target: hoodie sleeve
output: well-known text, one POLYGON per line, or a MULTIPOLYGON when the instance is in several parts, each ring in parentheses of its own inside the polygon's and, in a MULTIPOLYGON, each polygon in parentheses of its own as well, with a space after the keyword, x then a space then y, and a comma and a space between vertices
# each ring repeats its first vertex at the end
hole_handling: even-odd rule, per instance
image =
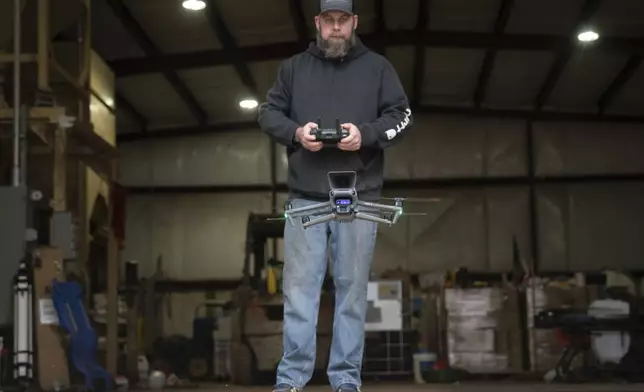
POLYGON ((412 114, 408 100, 398 76, 395 70, 389 61, 385 60, 384 67, 381 76, 379 98, 379 118, 372 122, 364 123, 358 126, 362 136, 362 142, 364 147, 386 148, 393 145, 404 137, 409 131, 413 122, 412 114))
POLYGON ((259 110, 258 121, 261 129, 271 137, 275 142, 288 147, 294 145, 294 139, 296 131, 299 126, 297 123, 288 117, 291 110, 291 94, 290 83, 291 79, 290 74, 291 70, 290 61, 285 61, 280 66, 276 80, 267 94, 267 101, 260 106, 259 110))

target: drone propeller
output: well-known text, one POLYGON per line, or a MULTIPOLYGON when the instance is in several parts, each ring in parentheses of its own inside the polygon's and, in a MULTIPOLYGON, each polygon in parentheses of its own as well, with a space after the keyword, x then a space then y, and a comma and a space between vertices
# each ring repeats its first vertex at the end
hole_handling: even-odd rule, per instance
POLYGON ((440 202, 443 200, 440 198, 428 198, 406 197, 381 197, 381 199, 386 200, 400 201, 419 202, 440 202))

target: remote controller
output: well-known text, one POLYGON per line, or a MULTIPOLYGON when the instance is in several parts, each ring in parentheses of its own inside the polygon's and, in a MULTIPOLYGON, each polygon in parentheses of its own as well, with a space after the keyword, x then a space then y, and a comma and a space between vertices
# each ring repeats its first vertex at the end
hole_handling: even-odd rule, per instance
POLYGON ((316 141, 320 141, 326 144, 336 144, 341 140, 349 135, 348 131, 342 128, 340 124, 340 120, 336 117, 335 124, 335 128, 323 128, 322 125, 321 118, 317 118, 318 129, 311 129, 311 134, 316 137, 316 141))

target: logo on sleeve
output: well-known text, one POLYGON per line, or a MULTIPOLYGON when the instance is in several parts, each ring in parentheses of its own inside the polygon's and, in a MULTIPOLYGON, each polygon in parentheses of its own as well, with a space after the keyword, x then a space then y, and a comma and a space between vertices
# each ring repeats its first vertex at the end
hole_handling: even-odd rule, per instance
POLYGON ((408 126, 410 122, 410 118, 412 113, 410 109, 408 108, 405 112, 405 116, 403 120, 397 125, 395 129, 390 129, 385 132, 386 136, 387 136, 388 140, 392 140, 395 137, 408 126))

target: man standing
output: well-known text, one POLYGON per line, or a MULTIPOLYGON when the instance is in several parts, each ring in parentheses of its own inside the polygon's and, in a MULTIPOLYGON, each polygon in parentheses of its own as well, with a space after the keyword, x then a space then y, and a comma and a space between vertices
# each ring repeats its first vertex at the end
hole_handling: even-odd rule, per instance
MULTIPOLYGON (((354 171, 358 174, 356 187, 360 199, 376 201, 380 197, 383 181, 384 149, 399 141, 410 129, 412 117, 407 97, 394 68, 387 59, 365 47, 355 33, 359 22, 351 0, 320 0, 320 12, 314 19, 318 37, 307 50, 284 61, 280 66, 276 80, 259 111, 259 125, 276 142, 287 147, 289 196, 292 207, 297 208, 329 200, 329 189, 327 175, 328 171, 354 171), (325 127, 333 126, 337 117, 348 132, 348 136, 332 147, 325 147, 310 134, 320 117, 325 127)), ((364 328, 367 305, 366 294, 377 230, 377 223, 358 220, 348 223, 330 222, 316 225, 304 230, 299 222, 285 224, 283 287, 284 297, 283 356, 278 367, 275 392, 300 390, 309 382, 314 369, 316 353, 316 329, 322 284, 327 268, 327 248, 331 249, 331 272, 335 286, 335 306, 333 336, 327 373, 334 392, 358 391, 361 385, 361 372, 364 344, 364 328)))

